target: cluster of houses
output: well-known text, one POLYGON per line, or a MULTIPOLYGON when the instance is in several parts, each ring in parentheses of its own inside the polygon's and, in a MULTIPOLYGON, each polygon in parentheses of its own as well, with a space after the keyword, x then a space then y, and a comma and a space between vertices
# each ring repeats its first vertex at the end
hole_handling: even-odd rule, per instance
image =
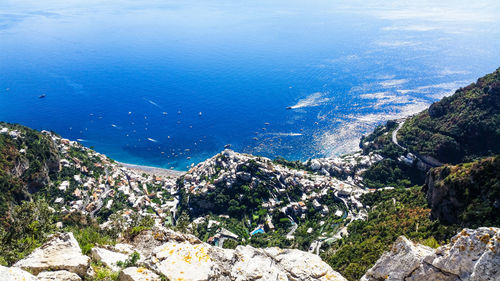
MULTIPOLYGON (((218 188, 231 188, 234 184, 243 182, 252 189, 264 180, 270 191, 271 197, 260 205, 267 211, 266 220, 248 234, 252 235, 276 230, 270 215, 277 209, 291 218, 304 218, 311 207, 323 217, 331 216, 347 218, 352 220, 364 218, 365 211, 359 199, 362 194, 369 192, 357 184, 361 172, 370 165, 381 160, 380 155, 372 154, 366 155, 354 154, 338 158, 315 159, 305 163, 311 171, 299 170, 275 163, 267 158, 238 153, 228 149, 221 153, 193 167, 183 175, 183 186, 188 194, 200 195, 208 193, 218 188), (333 194, 344 203, 345 208, 333 208, 324 203, 324 198, 333 194), (290 189, 300 189, 301 195, 299 199, 295 196, 290 197, 290 189)), ((125 167, 94 151, 84 147, 79 143, 62 138, 48 131, 41 131, 51 139, 60 152, 60 169, 68 168, 74 171, 73 176, 54 183, 58 195, 53 201, 63 213, 77 211, 94 216, 98 215, 101 210, 112 209, 122 216, 125 221, 131 221, 133 212, 143 216, 153 216, 156 224, 161 225, 173 224, 179 200, 176 178, 164 177, 125 167), (84 153, 85 159, 78 158, 70 151, 75 149, 84 153)), ((217 233, 209 239, 213 244, 222 245, 225 239, 239 239, 237 235, 220 226, 218 221, 210 220, 207 228, 218 227, 217 233)), ((20 135, 19 131, 1 127, 0 133, 16 138, 20 135)), ((111 226, 112 222, 107 220, 102 226, 111 226)), ((192 224, 199 224, 202 218, 197 218, 192 224)))
POLYGON ((0 130, 0 134, 4 134, 8 135, 13 138, 15 139, 19 137, 21 133, 17 130, 13 130, 6 127, 1 127, 0 130))
MULTIPOLYGON (((54 203, 60 206, 62 213, 76 211, 95 216, 101 209, 112 209, 115 204, 120 204, 119 208, 124 221, 130 221, 132 213, 136 212, 141 216, 153 216, 158 225, 171 224, 177 208, 178 201, 176 197, 176 178, 159 176, 124 167, 120 164, 113 161, 105 156, 83 146, 77 142, 65 139, 47 131, 41 131, 50 137, 58 149, 63 158, 59 161, 61 169, 66 168, 72 169, 75 173, 72 178, 59 181, 55 187, 61 196, 54 199, 54 203), (76 149, 85 153, 92 163, 84 164, 84 160, 77 157, 70 156, 70 149, 76 149), (66 202, 65 197, 73 199, 66 202), (72 196, 64 196, 68 193, 72 196), (101 172, 95 173, 96 169, 101 172)), ((110 225, 111 221, 107 221, 104 226, 110 225)))
MULTIPOLYGON (((356 214, 363 210, 363 206, 359 200, 360 196, 368 191, 351 182, 345 181, 326 175, 293 169, 273 162, 267 158, 238 153, 227 149, 221 153, 191 168, 184 177, 184 186, 188 193, 198 195, 210 192, 218 186, 224 188, 231 188, 237 181, 242 181, 251 188, 256 186, 259 182, 266 181, 267 185, 271 190, 272 197, 262 203, 261 207, 266 210, 268 219, 265 224, 260 225, 250 233, 251 235, 266 231, 274 231, 274 226, 269 215, 277 210, 294 217, 305 218, 307 212, 310 205, 324 217, 333 215, 339 217, 357 218, 356 214), (344 213, 343 209, 332 209, 321 200, 332 193, 343 201, 348 212, 344 213), (295 201, 290 200, 289 191, 291 187, 299 187, 302 193, 300 200, 295 201)), ((367 161, 376 161, 377 157, 372 155, 361 161, 362 165, 366 165, 367 161)), ((343 166, 350 166, 353 160, 347 157, 348 163, 343 166)))
POLYGON ((380 155, 372 152, 366 155, 361 152, 355 152, 355 153, 343 155, 338 157, 324 158, 319 158, 310 160, 305 163, 310 169, 320 174, 332 176, 332 177, 343 178, 345 183, 358 186, 363 187, 363 180, 361 174, 369 167, 384 158, 380 155))

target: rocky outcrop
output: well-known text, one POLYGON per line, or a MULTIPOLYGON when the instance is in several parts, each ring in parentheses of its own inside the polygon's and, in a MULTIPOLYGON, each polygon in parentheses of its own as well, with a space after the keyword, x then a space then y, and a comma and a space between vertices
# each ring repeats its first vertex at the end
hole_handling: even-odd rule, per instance
POLYGON ((390 252, 384 253, 374 266, 369 270, 361 280, 386 280, 391 281, 402 280, 409 275, 420 266, 424 258, 434 253, 433 249, 425 246, 416 244, 404 237, 399 237, 394 244, 390 252))
POLYGON ((37 278, 33 275, 19 268, 15 267, 5 267, 0 265, 0 274, 1 280, 18 281, 37 281, 37 278))
POLYGON ((39 273, 37 277, 39 281, 63 281, 61 280, 68 281, 81 281, 82 279, 76 274, 68 271, 62 270, 58 271, 51 271, 39 273))
POLYGON ((122 281, 160 281, 161 279, 158 275, 151 271, 143 267, 129 267, 120 272, 119 279, 117 280, 122 281))
POLYGON ((232 267, 231 272, 224 273, 238 280, 254 280, 258 279, 265 280, 326 280, 345 280, 340 274, 332 270, 330 266, 323 262, 319 256, 294 249, 284 249, 275 248, 257 249, 250 246, 238 246, 232 254, 232 267))
POLYGON ((114 251, 103 248, 98 247, 94 247, 91 251, 91 254, 92 258, 101 262, 105 265, 112 269, 114 271, 118 271, 121 269, 118 265, 119 262, 123 262, 127 260, 128 259, 128 255, 117 251, 114 251))
POLYGON ((500 229, 483 227, 474 230, 470 229, 465 229, 451 239, 451 243, 434 250, 425 246, 414 244, 403 237, 398 238, 391 251, 384 254, 370 270, 360 279, 364 281, 389 280, 409 280, 446 281, 450 280, 463 281, 487 281, 500 280, 500 229))
POLYGON ((500 216, 497 215, 500 210, 500 198, 499 194, 500 188, 499 181, 500 183, 500 156, 496 156, 482 159, 471 163, 456 165, 447 165, 439 168, 433 169, 428 173, 423 190, 426 194, 427 200, 431 209, 431 214, 433 218, 439 219, 442 223, 449 224, 459 224, 468 227, 477 227, 485 225, 500 225, 500 216))
POLYGON ((208 251, 210 247, 208 244, 191 244, 188 242, 176 243, 178 242, 168 242, 156 248, 147 262, 147 265, 153 270, 164 275, 171 280, 181 278, 185 280, 200 281, 211 280, 220 276, 215 263, 208 254, 208 251))
POLYGON ((250 246, 239 246, 234 250, 218 248, 204 243, 189 235, 176 234, 167 231, 167 235, 163 236, 164 243, 154 249, 146 260, 145 265, 154 271, 162 274, 172 280, 182 278, 186 280, 286 280, 345 280, 342 276, 321 260, 318 256, 298 250, 284 250, 277 248, 257 249, 250 246))
POLYGON ((54 235, 41 247, 34 250, 30 255, 14 264, 14 267, 18 267, 29 271, 35 274, 37 274, 43 271, 64 270, 75 273, 81 276, 85 276, 90 262, 90 258, 82 254, 81 250, 77 242, 72 233, 59 233, 54 235))

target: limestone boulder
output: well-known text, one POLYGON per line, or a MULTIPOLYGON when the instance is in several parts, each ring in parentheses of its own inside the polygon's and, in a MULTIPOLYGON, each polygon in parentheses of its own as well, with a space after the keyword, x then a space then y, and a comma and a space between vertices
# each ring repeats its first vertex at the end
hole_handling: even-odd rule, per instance
POLYGON ((434 250, 432 248, 416 244, 404 237, 399 237, 392 247, 391 251, 383 254, 372 268, 368 270, 366 274, 362 277, 361 281, 376 280, 402 280, 409 275, 420 266, 424 258, 433 254, 434 250))
POLYGON ((384 254, 368 272, 360 280, 396 280, 415 281, 419 280, 434 281, 500 281, 500 228, 482 227, 477 229, 465 229, 451 239, 450 243, 442 246, 435 250, 421 245, 416 245, 404 238, 398 238, 391 251, 384 254))
POLYGON ((347 280, 321 260, 320 256, 294 249, 284 249, 275 248, 257 249, 250 246, 238 246, 234 252, 233 263, 231 275, 235 280, 302 280, 306 281, 321 280, 343 281, 347 280))
POLYGON ((143 267, 129 267, 120 272, 118 281, 160 281, 161 279, 158 275, 151 271, 143 267))
POLYGON ((151 269, 166 276, 172 280, 237 280, 242 281, 249 280, 295 280, 314 281, 318 280, 345 281, 346 279, 336 272, 316 255, 298 250, 282 250, 278 248, 257 249, 250 246, 238 246, 235 250, 223 249, 203 243, 193 245, 186 242, 179 243, 175 242, 168 242, 154 250, 151 256, 146 263, 151 269))
POLYGON ((57 271, 41 272, 41 273, 37 275, 38 281, 79 281, 83 280, 76 274, 65 270, 59 270, 61 271, 57 271))
POLYGON ((47 242, 42 246, 34 250, 30 255, 14 264, 13 266, 28 270, 34 274, 38 274, 43 271, 64 270, 78 274, 80 276, 85 276, 90 263, 90 258, 82 254, 81 250, 77 242, 72 233, 58 233, 51 236, 47 242))
POLYGON ((0 265, 0 279, 2 280, 17 281, 37 281, 38 279, 33 275, 28 272, 16 267, 5 267, 0 265))
POLYGON ((427 258, 426 262, 438 269, 458 276, 462 280, 481 280, 485 281, 492 280, 500 280, 500 228, 492 228, 482 227, 477 229, 465 229, 451 239, 451 243, 438 248, 434 256, 427 258))
POLYGON ((100 261, 105 265, 114 271, 118 271, 121 269, 118 265, 119 262, 124 262, 128 259, 129 255, 119 252, 110 250, 103 248, 98 247, 94 247, 91 251, 92 258, 96 260, 100 261))
POLYGON ((153 250, 150 258, 147 262, 148 266, 155 271, 164 275, 170 280, 184 280, 199 281, 212 280, 218 277, 218 271, 214 262, 207 253, 211 245, 205 244, 192 244, 188 242, 168 242, 153 250))

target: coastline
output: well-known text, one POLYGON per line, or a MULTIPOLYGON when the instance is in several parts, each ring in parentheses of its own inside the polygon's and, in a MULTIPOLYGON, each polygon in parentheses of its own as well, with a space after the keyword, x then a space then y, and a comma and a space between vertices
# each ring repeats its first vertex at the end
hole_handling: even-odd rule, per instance
POLYGON ((141 172, 152 175, 156 175, 166 177, 177 178, 187 172, 185 171, 181 171, 170 169, 156 167, 140 165, 132 164, 116 161, 117 164, 126 168, 140 172, 141 172))

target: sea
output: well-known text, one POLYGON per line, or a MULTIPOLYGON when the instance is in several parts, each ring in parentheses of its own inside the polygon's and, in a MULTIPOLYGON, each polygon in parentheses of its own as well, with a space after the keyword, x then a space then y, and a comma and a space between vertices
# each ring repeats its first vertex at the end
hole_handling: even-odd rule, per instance
POLYGON ((98 1, 94 0, 0 0, 0 121, 22 124, 40 130, 50 130, 122 162, 181 170, 185 170, 229 147, 235 151, 273 158, 280 156, 290 160, 303 160, 319 157, 330 157, 358 150, 360 137, 390 119, 401 118, 421 111, 434 102, 500 67, 500 1, 461 1, 285 0, 248 1, 234 0, 121 0, 98 1))

